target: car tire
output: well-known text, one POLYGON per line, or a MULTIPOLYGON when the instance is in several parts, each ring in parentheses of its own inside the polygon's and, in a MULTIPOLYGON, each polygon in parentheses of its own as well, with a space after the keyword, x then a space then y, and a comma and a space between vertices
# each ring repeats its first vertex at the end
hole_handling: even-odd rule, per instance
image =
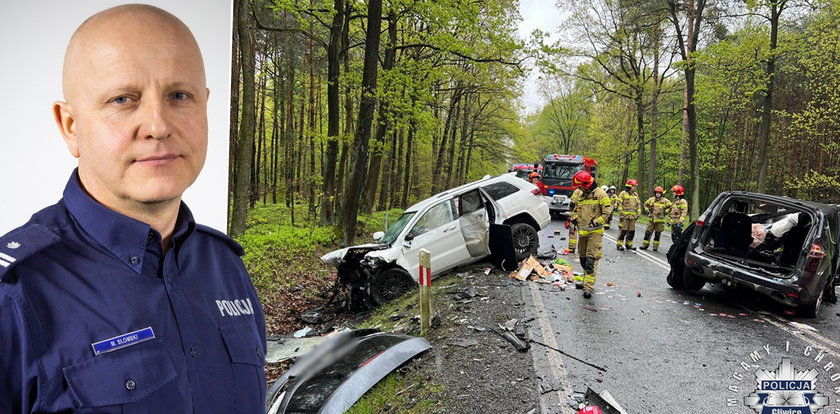
POLYGON ((381 305, 399 297, 408 292, 415 289, 419 286, 410 276, 408 272, 401 268, 389 268, 379 273, 373 280, 370 287, 370 291, 371 297, 376 305, 381 305))
POLYGON ((684 289, 683 279, 680 271, 678 276, 672 268, 669 272, 667 276, 666 275, 666 280, 669 285, 670 286, 675 289, 684 289))
POLYGON ((537 230, 527 223, 516 223, 511 226, 511 229, 517 261, 521 261, 532 255, 536 255, 539 245, 539 236, 537 230))
POLYGON ((706 284, 706 280, 699 276, 695 275, 691 267, 685 266, 682 273, 682 284, 684 289, 689 290, 699 290, 703 288, 706 284))
POLYGON ((815 302, 799 306, 797 313, 799 316, 808 317, 816 317, 820 310, 822 306, 823 299, 825 296, 825 289, 821 289, 819 294, 815 302))

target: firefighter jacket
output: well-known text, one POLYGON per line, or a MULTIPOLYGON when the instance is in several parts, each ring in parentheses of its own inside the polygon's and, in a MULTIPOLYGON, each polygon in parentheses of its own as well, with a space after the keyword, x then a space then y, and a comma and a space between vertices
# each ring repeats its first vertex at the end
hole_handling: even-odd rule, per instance
POLYGON ((651 197, 644 203, 645 209, 650 216, 652 223, 664 223, 666 215, 668 214, 672 204, 668 199, 663 197, 658 200, 654 197, 651 197))
POLYGON ((625 190, 618 195, 618 202, 620 218, 624 218, 637 219, 640 212, 641 205, 640 200, 636 192, 631 193, 625 190))
POLYGON ((576 205, 573 215, 577 220, 580 234, 584 235, 592 233, 603 233, 603 227, 609 218, 612 211, 611 200, 604 190, 600 188, 596 188, 588 192, 577 190, 573 195, 576 205))
POLYGON ((615 213, 619 211, 620 204, 620 200, 618 194, 615 194, 611 196, 610 195, 611 205, 613 208, 613 212, 615 213))
POLYGON ((684 219, 688 213, 688 204, 686 200, 682 197, 678 197, 671 205, 670 215, 671 223, 674 224, 678 223, 682 223, 684 219))

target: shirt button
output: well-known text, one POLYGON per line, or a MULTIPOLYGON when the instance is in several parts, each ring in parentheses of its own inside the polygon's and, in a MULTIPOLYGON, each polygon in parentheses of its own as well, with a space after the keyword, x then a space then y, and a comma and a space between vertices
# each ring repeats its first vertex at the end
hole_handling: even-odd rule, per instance
POLYGON ((129 260, 129 261, 132 265, 136 265, 141 262, 140 261, 139 257, 135 256, 131 256, 129 260))
POLYGON ((196 357, 197 353, 197 349, 194 347, 192 347, 190 351, 191 356, 194 358, 196 357))
POLYGON ((136 388, 136 384, 134 380, 132 379, 128 379, 125 384, 126 389, 130 391, 134 390, 136 388))

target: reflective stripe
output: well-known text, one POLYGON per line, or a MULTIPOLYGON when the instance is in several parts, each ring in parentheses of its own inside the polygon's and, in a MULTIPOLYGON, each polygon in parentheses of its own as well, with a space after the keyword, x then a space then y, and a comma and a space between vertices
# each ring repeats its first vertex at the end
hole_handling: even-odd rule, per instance
POLYGON ((602 225, 600 228, 593 230, 580 230, 579 233, 583 236, 591 234, 600 233, 602 234, 604 230, 602 225))
POLYGON ((582 206, 585 205, 592 205, 599 204, 600 201, 596 199, 586 199, 579 202, 577 203, 582 206))

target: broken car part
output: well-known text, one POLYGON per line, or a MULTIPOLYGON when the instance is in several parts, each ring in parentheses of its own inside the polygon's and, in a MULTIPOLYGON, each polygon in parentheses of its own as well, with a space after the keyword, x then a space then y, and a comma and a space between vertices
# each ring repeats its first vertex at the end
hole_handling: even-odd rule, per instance
POLYGON ((304 356, 268 389, 266 403, 266 414, 305 413, 342 413, 352 406, 360 397, 384 377, 403 364, 431 347, 427 339, 398 334, 378 332, 374 329, 360 329, 336 334, 304 356))

